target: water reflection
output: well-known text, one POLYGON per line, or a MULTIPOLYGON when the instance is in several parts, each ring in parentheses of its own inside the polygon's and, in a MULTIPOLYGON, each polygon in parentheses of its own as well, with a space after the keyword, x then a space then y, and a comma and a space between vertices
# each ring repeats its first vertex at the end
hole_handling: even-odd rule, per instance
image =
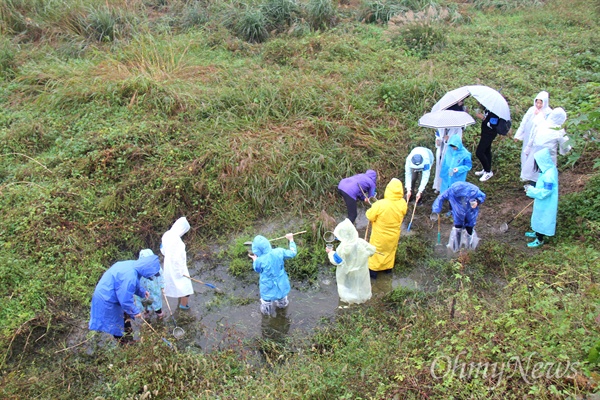
POLYGON ((393 288, 393 273, 379 272, 376 279, 371 279, 372 298, 377 298, 382 297, 391 292, 393 288))
POLYGON ((282 309, 277 309, 275 316, 262 315, 261 328, 262 337, 278 343, 283 343, 291 327, 291 320, 288 315, 288 311, 287 307, 282 309))

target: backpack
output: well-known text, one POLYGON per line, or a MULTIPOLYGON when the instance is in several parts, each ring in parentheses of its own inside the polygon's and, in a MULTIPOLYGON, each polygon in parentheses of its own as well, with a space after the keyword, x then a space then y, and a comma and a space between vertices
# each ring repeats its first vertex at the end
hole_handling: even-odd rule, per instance
POLYGON ((501 118, 494 118, 490 119, 491 124, 498 135, 506 135, 510 130, 511 126, 511 122, 509 119, 508 121, 501 118), (491 121, 495 119, 497 122, 495 121, 491 121), (492 123, 496 122, 496 124, 492 123))

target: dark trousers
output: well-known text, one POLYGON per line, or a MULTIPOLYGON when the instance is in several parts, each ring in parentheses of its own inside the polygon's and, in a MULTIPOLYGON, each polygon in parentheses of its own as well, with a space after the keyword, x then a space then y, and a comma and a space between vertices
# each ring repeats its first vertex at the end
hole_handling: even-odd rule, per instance
POLYGON ((545 241, 544 240, 544 235, 540 233, 536 232, 536 238, 541 242, 545 241))
POLYGON ((122 342, 131 341, 133 338, 133 330, 131 321, 131 317, 126 313, 124 313, 124 327, 125 335, 123 336, 114 335, 113 334, 114 338, 118 339, 122 342))
POLYGON ((455 228, 460 229, 465 229, 469 235, 472 235, 473 233, 473 228, 475 228, 471 226, 455 225, 455 228))
POLYGON ((355 221, 357 217, 357 203, 356 205, 357 200, 353 198, 342 190, 338 189, 339 194, 342 196, 346 205, 348 219, 354 224, 355 221))
POLYGON ((482 165, 483 169, 487 172, 491 172, 492 162, 492 153, 491 149, 493 141, 497 135, 497 133, 490 131, 485 131, 481 133, 480 140, 476 149, 476 155, 482 165))

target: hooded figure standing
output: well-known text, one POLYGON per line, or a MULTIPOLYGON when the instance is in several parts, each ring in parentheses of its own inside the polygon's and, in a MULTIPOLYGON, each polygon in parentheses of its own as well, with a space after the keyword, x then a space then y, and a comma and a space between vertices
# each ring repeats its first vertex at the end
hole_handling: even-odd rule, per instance
POLYGON ((421 198, 422 194, 429 180, 431 172, 431 169, 435 161, 433 153, 430 149, 423 147, 415 147, 408 155, 405 162, 405 183, 407 202, 409 202, 412 194, 413 180, 415 184, 420 174, 420 181, 415 200, 417 203, 421 198))
POLYGON ((133 340, 133 331, 130 320, 140 316, 141 310, 135 305, 134 296, 147 297, 150 295, 140 285, 140 277, 151 278, 159 272, 160 266, 159 260, 156 254, 136 260, 121 261, 112 265, 102 276, 95 289, 91 303, 91 314, 89 324, 89 329, 108 333, 119 339, 120 343, 126 343, 133 340))
POLYGON ((384 199, 374 202, 372 206, 366 213, 366 217, 372 224, 372 231, 370 239, 370 243, 375 247, 378 252, 369 258, 368 266, 372 277, 376 279, 378 271, 390 271, 394 267, 395 257, 401 230, 401 225, 407 210, 407 204, 404 198, 404 192, 402 182, 396 178, 392 178, 385 190, 384 199))
MULTIPOLYGON (((163 271, 161 267, 159 271, 156 275, 149 278, 143 277, 140 278, 140 285, 142 289, 148 292, 150 296, 149 298, 145 300, 136 295, 135 298, 135 303, 137 307, 144 310, 145 318, 149 313, 149 309, 153 310, 159 319, 163 318, 164 314, 162 310, 162 290, 164 287, 163 271), (150 303, 147 305, 143 304, 146 302, 150 303)), ((154 255, 153 251, 150 249, 142 249, 139 254, 139 258, 148 257, 154 255)))
POLYGON ((456 182, 437 197, 432 206, 432 213, 441 213, 444 201, 450 202, 454 224, 447 247, 456 253, 462 245, 468 249, 475 249, 479 240, 474 230, 477 220, 479 212, 479 205, 485 201, 486 195, 476 186, 468 182, 456 182), (467 231, 463 234, 463 230, 467 231))
POLYGON ((521 153, 521 180, 528 180, 523 178, 526 158, 531 152, 531 146, 530 139, 537 126, 541 124, 552 110, 549 106, 549 95, 547 91, 542 91, 534 98, 534 105, 530 107, 524 116, 521 123, 514 136, 515 141, 519 140, 523 141, 521 153))
POLYGON ((541 173, 534 187, 529 185, 525 188, 527 196, 534 199, 533 210, 531 218, 531 226, 534 231, 525 233, 525 237, 535 238, 533 242, 528 243, 528 247, 533 248, 541 246, 544 242, 544 236, 554 236, 556 228, 557 213, 558 207, 558 171, 551 157, 549 149, 544 148, 534 153, 535 161, 541 173))
MULTIPOLYGON (((436 130, 435 137, 436 135, 435 142, 436 149, 435 160, 435 173, 434 177, 433 188, 436 192, 436 193, 441 191, 442 179, 440 173, 441 168, 445 155, 448 150, 448 141, 451 136, 458 135, 462 139, 464 128, 455 127, 453 128, 441 128, 436 130)), ((466 112, 466 107, 463 99, 457 103, 447 108, 446 110, 466 112)))
POLYGON ((376 190, 377 173, 373 170, 368 170, 363 174, 358 174, 341 180, 338 185, 338 191, 344 200, 347 208, 348 219, 353 223, 354 223, 357 217, 357 206, 356 201, 360 200, 365 202, 369 202, 369 198, 375 196, 376 190))
POLYGON ((186 277, 189 273, 187 263, 186 247, 181 237, 190 230, 190 225, 185 217, 181 217, 172 225, 171 229, 163 234, 161 242, 161 251, 164 256, 164 292, 166 296, 178 298, 179 308, 185 310, 191 308, 188 304, 189 296, 194 293, 192 283, 190 279, 186 277))
POLYGON ((442 163, 440 175, 441 175, 442 181, 440 192, 443 192, 449 188, 453 183, 466 181, 467 172, 472 169, 472 164, 471 153, 464 147, 460 136, 454 134, 448 141, 449 148, 442 163))
POLYGON ((262 314, 266 315, 275 316, 275 308, 286 308, 289 304, 288 295, 290 291, 290 282, 284 267, 284 260, 294 258, 297 253, 297 247, 292 233, 288 233, 285 237, 289 240, 289 249, 285 249, 280 247, 273 249, 269 240, 263 236, 259 235, 254 238, 252 244, 252 252, 249 256, 253 261, 253 269, 260 274, 259 283, 261 302, 260 310, 262 314))
POLYGON ((336 272, 336 276, 338 292, 341 301, 351 304, 359 304, 365 302, 370 299, 372 295, 368 264, 369 257, 376 253, 375 247, 359 237, 358 233, 356 229, 349 219, 346 219, 334 228, 334 236, 339 239, 340 243, 335 251, 332 249, 327 248, 328 257, 331 263, 337 266, 336 272))
POLYGON ((572 148, 568 144, 569 138, 566 134, 565 130, 561 128, 567 118, 566 112, 560 106, 550 112, 546 120, 539 124, 532 136, 530 146, 531 150, 526 159, 522 169, 521 178, 535 184, 539 176, 539 171, 535 167, 535 159, 534 154, 544 148, 548 148, 554 165, 557 165, 558 153, 565 156, 572 148))

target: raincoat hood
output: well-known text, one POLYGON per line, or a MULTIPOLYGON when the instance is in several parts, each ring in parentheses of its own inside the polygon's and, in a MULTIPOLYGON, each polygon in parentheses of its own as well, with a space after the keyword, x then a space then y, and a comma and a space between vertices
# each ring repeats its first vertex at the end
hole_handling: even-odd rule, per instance
MULTIPOLYGON (((463 146, 462 141, 460 135, 452 135, 448 140, 448 145, 451 146, 456 146, 459 151, 463 149, 463 146)), ((450 150, 447 151, 451 151, 451 148, 450 150)))
POLYGON ((384 194, 384 199, 397 200, 404 198, 404 192, 402 183, 398 178, 393 178, 386 187, 384 194))
POLYGON ((336 238, 337 238, 341 241, 345 241, 346 242, 351 243, 355 242, 358 238, 358 233, 356 229, 350 220, 347 217, 345 220, 338 224, 334 230, 334 234, 336 238))
POLYGON ((187 217, 182 217, 177 220, 176 220, 169 231, 176 234, 180 237, 181 237, 190 230, 190 225, 186 218, 187 217))
POLYGON ((365 173, 366 175, 376 183, 377 179, 377 175, 376 171, 372 170, 367 170, 365 173))
POLYGON ((150 278, 157 274, 160 270, 160 263, 157 255, 151 255, 146 257, 143 257, 135 261, 134 268, 138 273, 140 275, 146 278, 150 278))
POLYGON ((563 125, 567 118, 567 115, 564 109, 560 107, 558 107, 551 111, 547 118, 548 121, 551 126, 555 127, 559 127, 563 125))
POLYGON ((142 249, 139 254, 139 258, 148 257, 154 255, 153 251, 150 249, 142 249))
POLYGON ((534 154, 535 161, 536 161, 542 173, 547 171, 555 166, 551 156, 549 148, 544 148, 534 154))
POLYGON ((259 257, 272 251, 272 246, 268 239, 265 237, 261 235, 257 235, 253 240, 252 245, 252 251, 255 255, 259 257))
POLYGON ((467 182, 455 182, 452 186, 455 196, 459 197, 458 196, 466 198, 469 202, 473 200, 478 200, 481 204, 485 200, 485 196, 483 194, 477 186, 471 183, 467 182))
POLYGON ((536 100, 542 100, 543 104, 542 105, 541 110, 547 109, 549 106, 549 96, 548 92, 545 91, 541 91, 535 98, 533 104, 534 108, 536 100))

